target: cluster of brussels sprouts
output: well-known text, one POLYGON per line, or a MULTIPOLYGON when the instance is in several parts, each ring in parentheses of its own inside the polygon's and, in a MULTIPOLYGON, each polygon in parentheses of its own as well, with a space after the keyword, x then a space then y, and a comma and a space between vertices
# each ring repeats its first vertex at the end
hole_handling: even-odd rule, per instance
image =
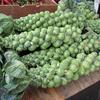
POLYGON ((30 29, 34 30, 36 28, 41 26, 41 24, 42 26, 45 21, 46 23, 48 18, 49 20, 50 14, 52 15, 53 18, 54 14, 52 12, 52 14, 50 12, 46 11, 44 12, 42 12, 34 14, 28 14, 30 15, 23 17, 18 18, 20 19, 15 19, 15 29, 18 31, 25 31, 30 29))
POLYGON ((51 26, 47 28, 38 28, 33 31, 25 32, 23 32, 20 34, 9 35, 9 36, 2 39, 3 40, 2 44, 4 47, 13 49, 17 51, 21 51, 26 50, 33 51, 37 48, 46 49, 51 46, 51 45, 55 47, 59 47, 64 43, 68 44, 69 45, 76 41, 79 42, 81 41, 79 41, 81 37, 81 29, 78 28, 73 26, 73 28, 71 25, 67 25, 64 27, 55 27, 51 26))
POLYGON ((97 33, 98 34, 100 34, 100 19, 95 19, 97 20, 89 20, 87 24, 88 28, 93 31, 97 33))
POLYGON ((61 61, 66 58, 70 56, 72 57, 76 57, 77 54, 83 52, 88 53, 88 54, 94 51, 99 51, 100 49, 100 35, 94 34, 93 35, 90 31, 90 33, 87 34, 89 34, 88 37, 86 37, 82 42, 83 37, 82 40, 80 37, 80 43, 76 42, 74 44, 74 42, 68 45, 67 43, 66 45, 66 43, 59 47, 58 48, 52 47, 48 49, 44 50, 36 51, 33 53, 23 56, 22 59, 23 62, 34 67, 37 65, 40 66, 42 66, 47 63, 50 63, 52 59, 54 59, 60 61, 61 61))
POLYGON ((57 11, 58 12, 62 12, 60 11, 64 12, 71 11, 75 10, 76 2, 75 0, 60 0, 58 4, 57 11))
POLYGON ((96 52, 93 52, 87 55, 84 53, 82 53, 78 54, 76 58, 68 57, 60 62, 56 60, 52 60, 51 64, 45 64, 41 67, 33 68, 30 69, 30 74, 33 79, 33 81, 36 86, 40 86, 44 88, 50 87, 48 88, 54 87, 58 87, 62 85, 65 85, 70 82, 70 81, 80 79, 78 78, 82 75, 86 75, 95 70, 99 68, 100 66, 100 53, 98 56, 96 52))
POLYGON ((98 17, 95 13, 93 9, 92 10, 93 6, 92 8, 88 3, 89 2, 84 2, 76 3, 75 0, 63 0, 65 1, 60 1, 58 5, 57 12, 63 12, 67 13, 69 11, 77 12, 79 17, 80 15, 84 16, 82 17, 85 18, 85 20, 91 20, 96 18, 97 17, 98 17))
MULTIPOLYGON (((100 35, 92 32, 91 31, 87 33, 88 34, 86 38, 82 40, 83 41, 79 43, 81 44, 78 45, 78 48, 80 52, 84 52, 89 53, 95 51, 99 51, 100 49, 100 35)), ((85 35, 86 35, 87 34, 85 34, 85 35)))
POLYGON ((94 11, 91 9, 89 7, 86 3, 80 2, 82 3, 78 3, 77 7, 76 5, 77 13, 78 11, 80 15, 81 14, 87 19, 85 20, 90 20, 95 19, 96 15, 94 11))
POLYGON ((42 66, 47 63, 49 63, 50 64, 53 58, 53 60, 56 60, 61 61, 66 58, 70 56, 75 57, 76 54, 78 54, 78 48, 76 48, 78 45, 78 43, 73 43, 72 45, 68 46, 67 44, 63 44, 63 45, 57 48, 53 47, 50 48, 45 50, 36 51, 33 53, 31 53, 22 57, 21 56, 21 61, 22 61, 28 65, 34 67, 38 66, 42 66))
POLYGON ((16 30, 21 32, 24 31, 28 31, 33 30, 37 28, 48 28, 50 26, 65 27, 66 24, 69 24, 77 27, 77 26, 81 28, 81 26, 82 28, 84 24, 83 23, 84 19, 80 16, 77 16, 77 14, 70 11, 70 12, 65 13, 61 14, 60 12, 51 13, 47 11, 38 13, 34 14, 31 14, 27 16, 23 17, 20 18, 15 20, 15 28, 16 30))

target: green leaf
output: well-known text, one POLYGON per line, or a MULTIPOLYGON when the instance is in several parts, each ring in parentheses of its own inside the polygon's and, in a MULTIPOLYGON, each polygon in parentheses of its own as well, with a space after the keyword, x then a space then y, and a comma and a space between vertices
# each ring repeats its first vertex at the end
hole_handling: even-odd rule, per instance
POLYGON ((10 92, 13 94, 17 94, 22 92, 27 88, 30 83, 30 80, 22 79, 24 80, 20 80, 18 84, 17 82, 17 87, 10 92))
POLYGON ((0 32, 1 36, 7 36, 9 34, 13 33, 13 28, 14 24, 13 20, 11 16, 8 16, 4 14, 0 13, 0 32))
POLYGON ((18 95, 13 95, 7 92, 6 92, 1 96, 1 100, 18 100, 16 99, 17 97, 16 96, 18 95))
POLYGON ((12 91, 10 90, 16 89, 16 88, 18 85, 19 84, 10 83, 3 86, 8 90, 6 91, 12 91))
POLYGON ((5 57, 7 62, 8 62, 14 59, 19 59, 19 56, 15 51, 9 50, 8 51, 4 53, 4 57, 5 57))
POLYGON ((20 61, 16 60, 12 60, 12 61, 8 63, 8 66, 7 63, 5 67, 7 68, 5 70, 6 74, 7 74, 12 77, 18 78, 22 78, 25 77, 27 69, 26 68, 24 64, 20 61))

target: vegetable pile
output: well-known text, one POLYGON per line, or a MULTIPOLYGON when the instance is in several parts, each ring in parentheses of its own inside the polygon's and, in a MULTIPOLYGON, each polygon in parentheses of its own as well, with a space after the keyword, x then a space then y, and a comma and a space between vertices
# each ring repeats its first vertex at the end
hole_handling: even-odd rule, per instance
POLYGON ((3 100, 9 100, 6 98, 10 97, 15 99, 13 100, 17 100, 20 95, 28 86, 28 85, 32 85, 38 87, 47 88, 58 87, 67 84, 73 80, 78 80, 81 76, 86 75, 90 74, 89 73, 94 71, 100 69, 100 33, 99 26, 100 20, 88 3, 81 2, 79 3, 73 2, 73 0, 67 1, 69 0, 64 0, 66 1, 59 2, 57 11, 53 12, 55 13, 51 13, 48 11, 42 12, 34 14, 30 14, 27 16, 12 20, 9 16, 3 20, 1 16, 0 17, 0 18, 4 24, 0 25, 0 29, 2 30, 0 36, 0 82, 2 82, 2 87, 4 87, 7 91, 3 94, 2 99, 3 100), (73 4, 73 8, 71 8, 66 4, 68 3, 73 4), (8 23, 12 25, 8 29, 8 23))

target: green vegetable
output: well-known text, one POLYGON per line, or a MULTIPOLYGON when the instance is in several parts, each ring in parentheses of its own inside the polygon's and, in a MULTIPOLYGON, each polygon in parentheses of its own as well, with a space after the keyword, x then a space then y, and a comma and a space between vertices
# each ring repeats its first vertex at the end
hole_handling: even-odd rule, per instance
POLYGON ((8 16, 4 14, 0 13, 0 35, 4 37, 10 35, 8 34, 13 34, 14 32, 14 26, 13 28, 14 24, 13 20, 11 16, 8 16))
POLYGON ((89 20, 87 24, 87 27, 98 34, 100 34, 100 20, 98 19, 94 20, 89 20))
POLYGON ((17 61, 14 57, 14 59, 10 61, 10 60, 5 64, 3 69, 5 72, 4 76, 5 82, 4 86, 2 86, 6 89, 6 93, 5 93, 3 97, 2 95, 2 99, 6 98, 7 95, 7 97, 10 96, 9 98, 11 98, 13 95, 17 100, 17 98, 20 94, 21 93, 25 90, 30 83, 31 81, 31 76, 30 79, 28 75, 27 74, 28 69, 27 71, 26 67, 23 63, 18 60, 17 61))
MULTIPOLYGON (((9 36, 2 39, 2 46, 4 46, 6 48, 10 48, 14 50, 19 52, 25 50, 33 51, 39 47, 42 49, 46 49, 50 47, 52 44, 55 47, 60 47, 65 41, 65 44, 67 40, 68 45, 73 43, 75 41, 77 42, 76 38, 78 35, 78 38, 82 38, 80 37, 81 31, 79 32, 77 32, 77 30, 81 30, 80 29, 76 27, 75 33, 76 32, 78 33, 77 36, 71 38, 69 42, 66 38, 64 38, 65 36, 69 38, 69 34, 67 33, 69 29, 69 28, 65 28, 64 33, 60 32, 62 31, 62 27, 60 30, 58 27, 52 27, 53 31, 52 29, 53 32, 51 33, 47 33, 49 29, 50 28, 45 29, 47 28, 41 28, 41 31, 39 28, 33 31, 27 32, 23 32, 19 34, 15 35, 17 34, 13 35, 9 35, 9 36), (37 35, 38 31, 40 35, 38 37, 37 35), (56 30, 59 30, 57 33, 56 30)), ((74 34, 71 28, 71 25, 70 27, 70 34, 74 34)), ((73 52, 72 50, 71 54, 73 52)))
POLYGON ((66 13, 60 14, 60 12, 56 12, 58 13, 57 15, 55 11, 55 13, 51 13, 47 11, 44 12, 42 12, 34 14, 29 14, 28 16, 22 17, 18 19, 15 19, 14 27, 15 29, 16 30, 20 32, 34 30, 37 28, 47 28, 51 26, 63 27, 67 24, 71 24, 70 25, 74 24, 78 27, 82 27, 80 28, 84 27, 79 24, 76 24, 79 19, 81 22, 85 21, 83 20, 80 20, 80 17, 83 18, 80 16, 81 17, 77 16, 76 13, 70 11, 69 13, 68 11, 66 15, 66 13))

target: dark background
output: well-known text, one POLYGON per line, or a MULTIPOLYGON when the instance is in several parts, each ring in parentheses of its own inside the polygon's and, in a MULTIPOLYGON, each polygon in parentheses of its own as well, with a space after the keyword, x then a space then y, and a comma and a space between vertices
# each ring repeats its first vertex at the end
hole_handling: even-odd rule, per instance
POLYGON ((75 95, 65 100, 100 100, 100 81, 90 87, 75 95))

